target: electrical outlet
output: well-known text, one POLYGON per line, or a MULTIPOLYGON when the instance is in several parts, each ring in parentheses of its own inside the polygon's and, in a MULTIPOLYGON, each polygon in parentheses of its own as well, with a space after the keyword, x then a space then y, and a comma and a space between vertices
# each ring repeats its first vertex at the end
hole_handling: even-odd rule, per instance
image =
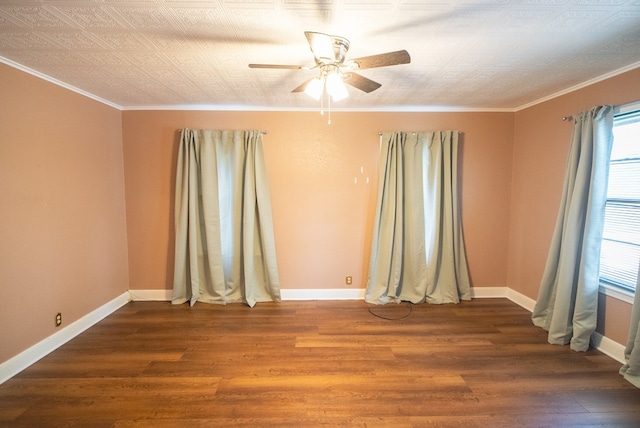
POLYGON ((58 327, 62 324, 62 315, 61 313, 57 313, 55 317, 55 326, 58 327))
POLYGON ((351 285, 352 283, 352 277, 347 275, 345 280, 347 285, 351 285))

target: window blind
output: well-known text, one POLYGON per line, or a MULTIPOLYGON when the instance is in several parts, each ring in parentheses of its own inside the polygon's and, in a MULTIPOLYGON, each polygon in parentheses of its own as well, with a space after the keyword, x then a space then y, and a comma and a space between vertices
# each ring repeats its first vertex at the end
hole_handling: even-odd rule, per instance
POLYGON ((611 155, 607 197, 600 264, 600 278, 604 282, 623 287, 635 291, 640 260, 640 109, 615 116, 614 122, 614 141, 611 155))

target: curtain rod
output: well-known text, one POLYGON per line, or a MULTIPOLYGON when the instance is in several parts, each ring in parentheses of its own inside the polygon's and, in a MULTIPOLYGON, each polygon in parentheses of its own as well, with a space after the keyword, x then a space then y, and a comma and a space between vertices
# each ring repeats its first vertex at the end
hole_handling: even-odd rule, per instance
MULTIPOLYGON (((464 133, 462 131, 458 131, 458 135, 463 135, 464 133)), ((379 132, 379 136, 382 136, 383 132, 379 132)), ((412 132, 412 134, 414 134, 417 132, 412 132)))
MULTIPOLYGON (((259 131, 262 133, 260 134, 266 135, 268 134, 268 130, 259 131)), ((186 128, 181 128, 176 130, 178 132, 179 132, 183 130, 184 129, 186 128)))
MULTIPOLYGON (((620 105, 613 105, 614 111, 614 115, 636 110, 640 107, 640 102, 636 101, 631 103, 620 105)), ((564 116, 562 117, 562 121, 568 121, 573 119, 575 115, 570 115, 568 116, 564 116)))

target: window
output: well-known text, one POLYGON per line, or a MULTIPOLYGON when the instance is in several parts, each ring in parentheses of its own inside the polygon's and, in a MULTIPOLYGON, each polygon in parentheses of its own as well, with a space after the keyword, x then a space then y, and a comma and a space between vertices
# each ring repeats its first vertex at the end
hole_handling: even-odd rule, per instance
POLYGON ((613 130, 614 138, 611 157, 605 217, 600 262, 600 279, 602 283, 619 287, 629 291, 635 291, 640 259, 640 104, 636 103, 633 109, 618 113, 614 118, 613 130))

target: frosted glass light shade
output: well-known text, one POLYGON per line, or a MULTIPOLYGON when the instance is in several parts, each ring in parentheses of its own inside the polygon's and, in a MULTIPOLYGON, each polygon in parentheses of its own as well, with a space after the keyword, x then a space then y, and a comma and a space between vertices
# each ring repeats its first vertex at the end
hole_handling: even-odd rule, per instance
POLYGON ((322 95, 324 88, 324 80, 318 77, 311 80, 307 85, 304 91, 307 94, 317 100, 319 100, 322 95))
POLYGON ((341 77, 336 73, 329 73, 326 79, 326 85, 327 91, 331 96, 334 101, 338 101, 348 97, 348 92, 346 87, 341 77))

